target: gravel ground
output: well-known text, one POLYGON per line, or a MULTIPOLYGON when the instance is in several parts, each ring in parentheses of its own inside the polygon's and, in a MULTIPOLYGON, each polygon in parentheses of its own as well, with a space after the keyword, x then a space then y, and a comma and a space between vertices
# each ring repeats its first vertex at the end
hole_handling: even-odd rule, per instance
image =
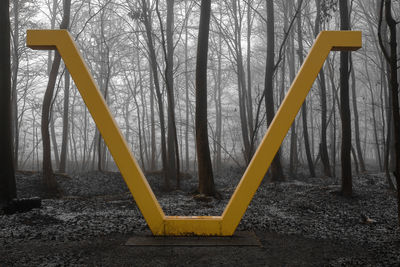
MULTIPOLYGON (((350 199, 344 198, 335 192, 339 189, 338 181, 330 178, 304 178, 276 184, 263 182, 237 229, 255 231, 264 248, 128 248, 122 245, 130 236, 149 230, 120 174, 91 172, 69 177, 56 176, 63 191, 63 197, 56 199, 43 199, 41 208, 22 214, 0 215, 0 266, 50 266, 81 265, 85 266, 176 265, 230 265, 239 263, 243 265, 330 266, 400 266, 400 231, 397 225, 396 203, 394 194, 387 191, 384 175, 362 175, 354 178, 355 196, 350 199), (370 218, 374 223, 364 223, 362 217, 370 218)), ((196 179, 184 179, 182 189, 163 193, 161 178, 154 174, 147 177, 166 215, 221 215, 242 173, 234 169, 228 169, 221 175, 215 179, 223 199, 206 202, 196 201, 190 193, 196 188, 196 179)), ((18 197, 44 196, 40 183, 41 174, 24 172, 17 175, 18 197)))

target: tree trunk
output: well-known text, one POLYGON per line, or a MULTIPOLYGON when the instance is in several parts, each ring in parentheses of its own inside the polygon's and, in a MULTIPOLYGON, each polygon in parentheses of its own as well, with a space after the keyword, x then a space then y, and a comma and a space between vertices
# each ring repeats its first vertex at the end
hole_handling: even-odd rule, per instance
MULTIPOLYGON (((185 31, 185 100, 186 104, 185 121, 186 122, 185 127, 185 157, 186 170, 187 172, 190 168, 189 159, 189 104, 190 106, 189 99, 189 88, 188 59, 189 61, 188 54, 188 20, 186 20, 185 31)), ((187 5, 188 0, 185 0, 185 8, 186 14, 188 9, 187 5)))
MULTIPOLYGON (((50 116, 50 110, 56 81, 60 64, 61 58, 60 54, 56 50, 50 73, 49 80, 46 91, 44 97, 42 111, 41 129, 42 133, 43 151, 43 174, 44 184, 48 193, 53 194, 57 193, 58 189, 57 183, 53 173, 51 158, 51 149, 49 128, 50 116)), ((63 9, 64 9, 64 13, 62 21, 60 25, 60 29, 67 29, 69 24, 70 12, 71 0, 64 0, 63 9)))
POLYGON ((52 100, 50 115, 50 129, 51 141, 52 145, 56 168, 60 167, 59 166, 59 155, 57 142, 56 138, 55 127, 54 120, 55 122, 54 113, 54 103, 52 100))
MULTIPOLYGON (((252 12, 251 6, 253 2, 252 0, 248 0, 247 7, 248 8, 247 13, 247 97, 246 95, 247 102, 248 126, 250 133, 250 152, 249 161, 251 160, 255 150, 254 146, 257 140, 252 140, 251 136, 253 136, 255 131, 254 125, 253 123, 254 119, 253 112, 252 86, 252 82, 251 61, 251 52, 252 46, 251 48, 252 22, 252 18, 253 14, 252 12)), ((219 148, 220 150, 220 145, 219 148)))
POLYGON ((14 144, 14 164, 15 170, 18 170, 19 148, 19 135, 18 114, 18 109, 17 102, 18 98, 17 91, 17 87, 19 64, 19 11, 20 7, 19 4, 19 0, 13 0, 14 21, 13 42, 12 70, 12 116, 14 144))
POLYGON ((179 150, 177 136, 176 121, 175 110, 174 87, 174 79, 173 75, 174 61, 174 44, 173 40, 174 20, 174 0, 168 0, 167 3, 167 27, 166 31, 167 39, 166 67, 165 73, 166 75, 167 97, 168 101, 168 135, 167 139, 168 159, 168 166, 169 164, 168 174, 169 178, 176 177, 176 187, 180 189, 180 178, 179 171, 180 173, 179 150))
POLYGON ((0 152, 0 206, 16 197, 16 189, 14 169, 13 150, 12 125, 11 86, 10 46, 10 31, 9 8, 9 0, 0 1, 0 36, 3 36, 0 40, 0 152))
POLYGON ((241 42, 242 34, 241 28, 241 24, 239 24, 237 0, 232 0, 232 10, 234 22, 234 47, 236 62, 237 71, 238 89, 239 112, 240 116, 240 123, 242 135, 244 149, 243 153, 246 164, 248 164, 252 157, 252 153, 250 145, 249 134, 253 129, 249 129, 249 124, 252 128, 252 122, 250 123, 248 121, 248 110, 246 77, 243 64, 243 58, 241 42))
MULTIPOLYGON (((298 159, 297 146, 296 120, 296 117, 291 127, 290 145, 289 166, 289 172, 291 177, 296 177, 296 168, 298 159)), ((289 73, 290 85, 294 80, 296 75, 295 71, 295 59, 294 36, 294 32, 289 32, 288 49, 288 56, 287 56, 289 68, 289 73)), ((285 32, 289 31, 288 30, 288 17, 292 17, 293 13, 294 1, 290 0, 287 5, 289 10, 285 12, 285 20, 284 24, 285 32)), ((285 80, 285 75, 282 75, 282 80, 285 80)), ((297 21, 301 23, 301 19, 297 21)), ((284 90, 284 88, 281 89, 284 90)))
POLYGON ((168 172, 167 152, 165 128, 164 109, 164 105, 158 77, 158 71, 157 60, 153 41, 151 20, 150 19, 150 15, 147 6, 146 0, 142 0, 142 7, 144 16, 143 18, 143 22, 146 28, 147 42, 149 50, 149 54, 151 66, 153 74, 153 77, 156 94, 158 104, 160 121, 161 135, 161 152, 163 168, 164 184, 165 189, 169 190, 170 186, 168 176, 167 174, 168 172))
POLYGON ((360 171, 362 172, 366 172, 366 169, 362 153, 360 140, 360 136, 359 117, 357 104, 356 83, 356 82, 354 66, 352 57, 350 58, 352 67, 351 75, 352 85, 352 101, 354 117, 355 137, 357 155, 359 163, 360 171))
POLYGON ((60 159, 60 163, 59 170, 61 173, 65 173, 66 169, 67 154, 68 136, 68 128, 69 122, 68 124, 69 110, 69 102, 70 80, 70 76, 68 70, 65 70, 65 78, 64 99, 64 105, 63 122, 62 139, 62 143, 60 159))
POLYGON ((151 68, 149 70, 150 75, 149 79, 150 89, 150 112, 151 132, 151 160, 150 169, 155 171, 157 166, 156 161, 156 156, 157 152, 156 145, 155 121, 154 108, 155 108, 154 103, 154 89, 153 74, 151 68))
MULTIPOLYGON (((380 9, 379 28, 381 27, 382 20, 383 6, 384 3, 385 15, 386 20, 390 33, 390 38, 389 45, 390 49, 388 52, 382 42, 382 38, 380 30, 378 28, 378 34, 381 48, 384 53, 385 57, 388 62, 390 67, 389 70, 390 79, 389 88, 391 89, 393 122, 394 130, 395 158, 395 170, 394 174, 396 178, 397 188, 398 221, 400 226, 400 120, 398 90, 399 85, 398 81, 397 50, 397 33, 396 29, 397 23, 394 19, 392 15, 392 5, 391 0, 383 0, 380 4, 380 9)), ((383 33, 386 34, 386 31, 383 33)))
MULTIPOLYGON (((302 113, 302 124, 303 130, 304 144, 309 172, 311 177, 315 177, 316 176, 315 171, 313 160, 311 153, 310 146, 308 130, 307 115, 307 100, 305 100, 303 104, 301 109, 302 113)), ((304 56, 303 51, 304 50, 303 45, 302 23, 302 17, 301 12, 299 12, 297 26, 299 50, 298 49, 299 57, 299 64, 302 65, 304 60, 304 56)))
POLYGON ((207 111, 207 67, 209 35, 211 4, 211 0, 201 0, 201 8, 198 41, 196 71, 196 110, 195 115, 196 119, 195 123, 196 131, 196 139, 198 162, 199 187, 198 189, 200 194, 211 195, 215 195, 215 190, 209 144, 208 138, 207 111))
MULTIPOLYGON (((265 101, 267 117, 267 122, 268 128, 272 122, 272 121, 275 116, 273 93, 273 79, 274 75, 275 55, 275 44, 274 9, 274 4, 273 0, 266 0, 267 12, 267 57, 265 79, 265 101)), ((284 176, 281 164, 280 151, 278 150, 271 164, 270 168, 272 181, 280 181, 284 180, 284 176)))
MULTIPOLYGON (((341 171, 342 179, 342 194, 348 197, 352 196, 352 180, 351 157, 351 119, 349 99, 349 52, 340 52, 340 93, 341 109, 342 131, 341 158, 342 172, 341 171)), ((341 30, 350 30, 349 16, 348 7, 348 0, 339 0, 339 4, 341 25, 341 30)))
MULTIPOLYGON (((331 175, 328 150, 327 145, 327 100, 326 91, 327 93, 325 74, 323 69, 320 70, 319 77, 320 96, 321 102, 321 132, 320 151, 321 161, 323 165, 323 171, 324 175, 330 177, 331 175)), ((321 0, 316 0, 317 12, 315 23, 315 36, 319 36, 318 35, 320 31, 321 15, 321 0)))

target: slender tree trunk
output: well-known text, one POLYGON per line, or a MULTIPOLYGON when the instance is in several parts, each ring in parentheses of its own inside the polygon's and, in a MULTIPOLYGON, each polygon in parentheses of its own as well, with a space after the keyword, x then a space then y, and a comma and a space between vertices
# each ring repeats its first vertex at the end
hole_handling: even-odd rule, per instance
POLYGON ((13 125, 14 145, 14 164, 15 170, 18 170, 19 148, 19 135, 18 114, 18 109, 17 102, 18 98, 17 91, 18 73, 19 67, 19 12, 20 8, 19 4, 19 0, 13 0, 14 25, 13 38, 13 45, 12 68, 12 121, 13 125))
POLYGON ((199 188, 198 189, 200 194, 211 195, 215 195, 215 190, 212 166, 209 147, 207 117, 207 63, 208 55, 209 33, 211 6, 211 0, 201 0, 201 8, 198 41, 196 71, 196 123, 196 139, 198 162, 199 188))
POLYGON ((149 81, 150 85, 150 112, 151 132, 151 160, 150 169, 155 171, 157 166, 156 161, 156 156, 157 152, 156 147, 156 139, 155 126, 155 122, 154 107, 155 109, 154 102, 154 89, 153 74, 150 67, 149 71, 150 75, 149 81))
POLYGON ((3 36, 0 39, 0 152, 0 206, 16 197, 16 189, 14 168, 13 151, 12 124, 12 115, 11 94, 12 96, 11 79, 10 52, 10 30, 9 7, 9 0, 4 0, 0 2, 0 36, 3 36))
MULTIPOLYGON (((302 126, 303 130, 304 144, 309 172, 311 177, 315 177, 316 176, 315 171, 313 160, 311 153, 310 146, 308 129, 307 114, 307 100, 305 100, 303 104, 301 109, 302 115, 302 126)), ((304 56, 303 51, 304 49, 303 44, 302 23, 302 17, 301 12, 299 12, 298 17, 297 27, 298 37, 298 42, 299 48, 298 52, 299 60, 299 64, 302 65, 304 60, 304 56)))
POLYGON ((50 113, 50 129, 51 139, 55 163, 56 168, 60 167, 59 166, 59 155, 57 142, 56 137, 54 119, 55 121, 54 114, 54 109, 53 104, 50 113))
MULTIPOLYGON (((289 166, 289 170, 290 176, 295 177, 296 175, 296 167, 298 162, 297 143, 296 122, 295 118, 291 127, 290 145, 289 166)), ((288 55, 287 57, 288 61, 289 71, 290 85, 294 80, 296 75, 295 71, 295 59, 294 36, 294 32, 289 32, 288 49, 288 55)), ((289 9, 285 13, 285 20, 284 24, 285 32, 287 32, 288 24, 288 17, 292 18, 293 12, 294 2, 295 1, 291 0, 285 5, 285 9, 289 9)), ((285 80, 285 75, 283 75, 281 79, 285 80)), ((302 20, 298 20, 299 23, 302 20)), ((281 89, 284 90, 284 88, 281 89)))
MULTIPOLYGON (((265 79, 265 101, 267 117, 267 123, 268 127, 271 125, 272 121, 275 116, 273 93, 273 82, 275 59, 275 45, 274 6, 274 0, 266 0, 267 12, 267 57, 265 79)), ((277 153, 271 164, 270 171, 271 171, 272 181, 280 181, 284 180, 284 176, 281 163, 280 154, 279 149, 277 153)))
MULTIPOLYGON (((143 146, 142 144, 143 152, 143 156, 144 158, 145 156, 147 165, 145 164, 143 159, 143 169, 145 172, 149 164, 149 155, 147 142, 146 133, 146 125, 145 127, 146 118, 147 116, 147 122, 148 124, 147 109, 146 111, 147 104, 144 95, 144 90, 142 72, 141 67, 140 54, 138 49, 137 54, 137 60, 139 84, 140 96, 142 109, 141 128, 142 133, 139 138, 143 140, 143 146)), ((137 104, 138 108, 138 116, 140 112, 140 105, 137 104)), ((138 42, 139 44, 139 38, 137 35, 138 42)), ((135 96, 136 98, 136 93, 135 96)))
MULTIPOLYGON (((188 20, 186 20, 185 31, 185 94, 186 114, 185 112, 186 117, 185 134, 185 157, 186 171, 190 170, 189 159, 189 107, 189 88, 188 59, 189 61, 188 54, 188 20)), ((185 10, 187 14, 188 10, 187 4, 188 0, 185 0, 185 10)))
MULTIPOLYGON (((319 152, 321 157, 321 161, 323 165, 323 171, 324 175, 330 177, 331 175, 328 150, 327 145, 327 100, 326 91, 327 93, 325 74, 323 69, 320 70, 319 77, 320 96, 321 102, 321 133, 320 150, 319 152)), ((315 36, 319 35, 320 30, 321 18, 321 0, 316 0, 317 12, 315 23, 315 36)))
MULTIPOLYGON (((378 132, 377 125, 376 114, 375 109, 375 105, 376 105, 372 88, 372 84, 370 84, 371 101, 372 113, 372 119, 374 132, 374 136, 376 149, 376 154, 378 158, 377 160, 378 162, 380 171, 382 171, 383 167, 382 168, 382 163, 380 151, 380 145, 378 132)), ((368 70, 366 70, 367 72, 368 74, 368 70)))
POLYGON ((69 122, 68 124, 69 110, 69 102, 70 80, 70 76, 68 70, 66 70, 64 76, 65 74, 64 102, 63 125, 62 139, 62 143, 60 161, 59 171, 62 173, 66 173, 67 150, 68 142, 68 128, 69 122))
POLYGON ((170 178, 175 177, 176 179, 176 187, 180 188, 180 173, 179 151, 177 135, 176 122, 175 110, 174 87, 174 79, 173 75, 174 61, 174 44, 173 40, 174 16, 174 0, 168 0, 167 3, 167 30, 166 28, 167 36, 166 68, 165 74, 166 74, 167 91, 168 107, 168 135, 167 139, 168 159, 169 168, 168 171, 168 175, 170 178))
POLYGON ((357 104, 356 83, 355 73, 353 61, 353 60, 351 56, 351 61, 352 69, 351 73, 352 87, 352 101, 354 117, 355 136, 356 148, 357 154, 361 172, 366 172, 366 169, 362 153, 360 139, 360 134, 359 117, 357 104))
POLYGON ((143 20, 146 30, 148 49, 149 47, 149 54, 153 75, 154 83, 158 105, 159 111, 160 122, 161 134, 161 154, 163 167, 164 185, 165 189, 169 190, 170 187, 168 175, 167 176, 168 171, 167 152, 165 127, 164 110, 164 106, 158 77, 158 73, 157 60, 154 45, 152 33, 152 28, 150 19, 150 15, 148 10, 146 0, 142 0, 142 7, 144 15, 143 20))
MULTIPOLYGON (((340 52, 340 91, 341 109, 342 131, 341 159, 342 171, 342 194, 348 197, 352 196, 352 180, 351 157, 351 119, 349 99, 349 52, 340 52)), ((350 30, 349 16, 348 7, 348 0, 339 0, 340 15, 341 25, 341 30, 350 30)))
POLYGON ((360 174, 358 161, 357 156, 354 148, 352 145, 351 149, 351 153, 353 157, 354 163, 355 164, 356 174, 359 174, 359 172, 360 174))
POLYGON ((222 152, 221 149, 222 143, 221 145, 222 139, 222 85, 222 38, 220 34, 219 37, 218 43, 219 47, 218 59, 217 82, 217 86, 216 91, 217 89, 216 106, 216 138, 217 142, 216 153, 216 164, 215 169, 216 167, 217 172, 221 171, 221 164, 222 164, 221 160, 221 156, 222 152))
MULTIPOLYGON (((254 125, 253 123, 254 119, 253 112, 252 85, 252 81, 251 60, 251 49, 252 49, 251 45, 252 27, 252 15, 253 15, 251 6, 253 2, 252 0, 249 0, 247 4, 247 98, 246 96, 247 102, 248 126, 250 133, 250 137, 254 135, 255 131, 254 125)), ((250 149, 251 155, 249 161, 250 161, 254 153, 256 140, 250 140, 250 149)))
POLYGON ((386 118, 387 126, 385 145, 384 154, 384 168, 389 188, 389 189, 394 190, 395 190, 395 186, 394 185, 391 177, 390 158, 390 153, 391 149, 393 126, 392 115, 392 100, 391 102, 392 97, 391 93, 393 93, 386 87, 388 87, 386 82, 384 70, 386 65, 384 60, 382 57, 381 63, 382 61, 381 67, 382 65, 381 75, 382 85, 385 95, 386 118))
POLYGON ((43 153, 43 175, 44 183, 49 194, 57 191, 57 183, 53 174, 52 164, 51 159, 51 148, 49 127, 50 117, 50 109, 51 103, 53 96, 54 88, 56 81, 58 73, 61 57, 56 50, 55 54, 52 67, 50 73, 48 85, 45 93, 44 98, 42 109, 41 129, 42 133, 43 153))
POLYGON ((238 90, 239 109, 241 129, 244 149, 244 158, 247 165, 250 162, 252 155, 250 144, 249 135, 249 130, 252 131, 249 127, 252 123, 249 124, 248 119, 247 97, 246 78, 243 62, 243 58, 241 42, 242 34, 241 24, 239 23, 238 12, 237 0, 232 0, 232 10, 234 22, 234 48, 237 68, 238 90))

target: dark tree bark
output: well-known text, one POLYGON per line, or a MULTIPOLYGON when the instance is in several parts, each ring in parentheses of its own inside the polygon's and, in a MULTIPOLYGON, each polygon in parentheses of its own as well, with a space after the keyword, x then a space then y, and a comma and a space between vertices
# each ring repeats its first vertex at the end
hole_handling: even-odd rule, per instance
MULTIPOLYGON (((289 173, 291 177, 296 177, 296 170, 298 163, 297 139, 296 122, 296 118, 291 127, 290 145, 289 166, 289 173)), ((294 35, 294 31, 289 33, 288 47, 287 51, 288 55, 287 56, 289 69, 289 73, 290 85, 296 77, 295 62, 295 58, 294 35)), ((285 7, 286 10, 284 11, 285 15, 284 22, 284 27, 286 33, 288 26, 289 20, 288 22, 288 17, 292 17, 293 14, 294 2, 293 0, 289 0, 285 7)), ((284 83, 285 78, 285 74, 282 72, 282 83, 284 83)), ((301 23, 301 20, 298 20, 298 23, 301 23)), ((282 90, 284 90, 284 86, 282 86, 282 90)), ((283 70, 284 72, 284 67, 283 70)))
MULTIPOLYGON (((309 171, 311 177, 315 177, 316 176, 315 171, 313 160, 311 153, 310 146, 308 129, 307 116, 307 101, 305 100, 303 104, 301 109, 302 115, 302 121, 303 131, 304 143, 306 155, 309 171)), ((302 19, 301 12, 299 12, 298 18, 297 29, 298 35, 299 51, 298 49, 300 65, 303 64, 304 58, 303 49, 304 51, 303 44, 302 23, 302 19)))
MULTIPOLYGON (((348 197, 352 196, 352 180, 351 157, 351 117, 349 99, 349 52, 340 52, 340 96, 341 106, 340 104, 342 127, 342 142, 341 146, 342 188, 341 190, 343 195, 348 197)), ((348 7, 348 0, 339 0, 340 16, 341 26, 341 30, 350 30, 349 16, 348 7)))
POLYGON ((174 44, 173 40, 174 28, 174 0, 167 1, 167 9, 166 46, 161 17, 158 7, 158 0, 157 0, 156 7, 160 23, 162 40, 165 59, 165 73, 168 107, 167 111, 168 117, 168 125, 167 148, 168 170, 167 174, 170 179, 174 177, 176 178, 176 187, 180 189, 180 162, 179 149, 177 135, 174 92, 174 78, 173 74, 174 62, 174 44))
POLYGON ((355 73, 354 68, 353 61, 352 57, 350 58, 352 67, 351 73, 352 87, 352 101, 354 117, 355 137, 357 155, 359 163, 360 171, 365 173, 366 169, 361 148, 360 138, 360 134, 359 117, 357 104, 356 83, 355 73))
MULTIPOLYGON (((51 103, 53 98, 54 90, 60 64, 61 60, 60 54, 56 50, 50 73, 49 80, 46 91, 44 97, 42 109, 41 132, 42 130, 43 156, 43 181, 47 191, 49 194, 53 194, 57 193, 58 189, 57 183, 53 173, 51 158, 51 148, 49 127, 51 103)), ((64 6, 63 4, 64 13, 62 21, 60 25, 60 29, 67 29, 69 24, 70 12, 71 0, 64 0, 64 6)))
MULTIPOLYGON (((323 67, 319 74, 320 100, 321 98, 321 136, 320 147, 319 145, 320 151, 321 161, 323 165, 323 169, 324 175, 330 177, 331 175, 330 165, 327 144, 327 98, 326 93, 327 91, 326 86, 326 82, 325 75, 323 67)), ((319 35, 320 30, 321 18, 321 0, 316 0, 317 14, 315 24, 315 36, 319 35)))
POLYGON ((255 142, 253 142, 251 136, 255 133, 253 110, 253 105, 252 86, 252 82, 253 76, 252 78, 251 63, 251 53, 252 45, 251 47, 252 26, 253 22, 252 21, 252 17, 253 15, 251 7, 254 1, 249 0, 247 4, 247 60, 247 97, 246 95, 247 102, 248 126, 250 134, 250 151, 249 162, 252 158, 255 150, 254 145, 255 142))
POLYGON ((212 166, 209 147, 207 117, 207 65, 208 53, 209 35, 211 6, 211 0, 201 0, 201 9, 198 40, 196 71, 196 110, 195 115, 196 139, 198 163, 199 186, 198 190, 200 194, 209 195, 215 195, 215 190, 212 166))
POLYGON ((397 33, 396 29, 397 23, 394 19, 392 15, 392 4, 391 0, 382 0, 380 7, 380 13, 378 33, 380 46, 390 67, 389 70, 390 80, 389 87, 391 90, 394 133, 395 155, 395 170, 394 174, 396 178, 397 188, 398 221, 400 226, 400 124, 399 101, 398 95, 399 91, 398 74, 398 68, 397 63, 398 59, 397 52, 397 33), (387 51, 382 41, 381 31, 380 30, 382 22, 383 13, 383 9, 385 9, 385 16, 386 20, 389 30, 390 34, 389 47, 390 51, 387 51))
POLYGON ((248 115, 251 108, 248 107, 247 94, 247 89, 245 69, 244 70, 242 47, 241 43, 242 33, 241 23, 239 22, 238 11, 241 12, 238 9, 237 0, 232 0, 232 12, 234 24, 234 46, 233 44, 234 57, 236 60, 236 66, 238 85, 238 94, 239 106, 240 122, 244 149, 243 150, 244 158, 247 165, 250 161, 253 153, 250 145, 249 132, 253 132, 253 123, 249 121, 248 115))
POLYGON ((64 99, 64 106, 63 121, 62 144, 60 157, 60 161, 59 170, 61 173, 65 173, 66 169, 67 154, 68 136, 68 130, 69 122, 68 124, 69 110, 69 102, 70 80, 70 76, 68 70, 66 70, 64 76, 65 74, 65 78, 64 99))
MULTIPOLYGON (((266 0, 267 12, 267 57, 265 79, 265 101, 267 117, 267 122, 268 128, 272 122, 272 121, 275 116, 274 104, 273 93, 273 82, 275 59, 275 38, 274 34, 275 29, 274 24, 274 4, 273 0, 266 0)), ((279 149, 277 153, 271 164, 270 168, 272 181, 280 181, 284 180, 284 176, 281 163, 280 154, 279 149)))
POLYGON ((19 66, 19 12, 20 8, 19 4, 19 0, 13 0, 14 29, 13 32, 13 45, 12 68, 12 115, 14 146, 14 164, 15 170, 18 170, 19 148, 19 128, 18 121, 17 90, 17 86, 19 66))
POLYGON ((154 90, 153 73, 151 68, 150 66, 149 72, 150 76, 149 80, 150 86, 150 112, 151 132, 151 158, 150 169, 152 170, 156 170, 156 153, 157 155, 156 142, 155 120, 154 107, 155 109, 154 100, 154 90))
POLYGON ((14 168, 13 151, 12 125, 11 86, 10 46, 10 31, 9 8, 9 0, 0 1, 0 36, 2 36, 0 39, 0 152, 0 206, 16 197, 16 189, 14 168))
POLYGON ((147 45, 148 43, 150 61, 153 75, 153 79, 155 88, 157 101, 159 110, 160 123, 161 133, 161 154, 163 167, 164 185, 165 189, 169 190, 170 186, 168 176, 168 171, 167 152, 166 139, 164 113, 164 105, 158 77, 158 68, 156 55, 154 45, 152 33, 152 28, 149 11, 147 5, 146 0, 142 0, 142 7, 144 16, 143 17, 143 22, 145 26, 147 38, 147 45))
MULTIPOLYGON (((188 63, 189 59, 188 54, 188 20, 186 20, 185 31, 185 84, 185 101, 186 103, 185 108, 186 108, 185 119, 186 123, 185 128, 185 162, 186 166, 185 168, 187 172, 190 168, 189 159, 189 103, 189 84, 188 63)), ((188 0, 185 0, 185 12, 188 12, 188 0)))

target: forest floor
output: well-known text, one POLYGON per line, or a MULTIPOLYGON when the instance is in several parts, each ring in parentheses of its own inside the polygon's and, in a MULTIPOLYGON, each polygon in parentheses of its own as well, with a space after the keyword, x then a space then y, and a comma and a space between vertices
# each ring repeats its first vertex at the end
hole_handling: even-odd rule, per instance
MULTIPOLYGON (((239 226, 237 231, 254 231, 263 247, 131 247, 123 245, 131 237, 143 234, 148 228, 119 173, 106 173, 90 172, 76 175, 56 177, 63 191, 63 196, 57 199, 43 199, 41 208, 22 214, 0 215, 0 266, 145 266, 220 265, 239 266, 244 265, 261 266, 400 266, 400 230, 397 224, 395 195, 387 190, 384 176, 380 174, 367 174, 354 177, 354 198, 347 199, 336 193, 339 189, 339 180, 331 178, 290 178, 287 182, 274 184, 263 181, 239 226), (364 218, 370 218, 369 224, 364 218)), ((237 170, 228 168, 214 179, 223 200, 196 201, 191 193, 196 186, 196 178, 182 180, 182 189, 163 193, 161 179, 156 175, 146 175, 166 215, 221 215, 242 174, 237 170)), ((41 186, 41 173, 22 172, 17 174, 18 197, 44 196, 41 186)))

